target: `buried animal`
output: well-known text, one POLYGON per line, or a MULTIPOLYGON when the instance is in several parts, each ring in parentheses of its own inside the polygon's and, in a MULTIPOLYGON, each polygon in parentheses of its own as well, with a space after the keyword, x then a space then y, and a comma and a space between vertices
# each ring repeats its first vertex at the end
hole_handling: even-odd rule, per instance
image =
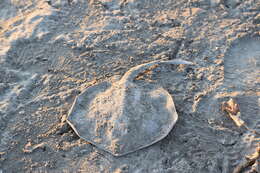
POLYGON ((139 65, 130 69, 129 71, 125 73, 121 79, 113 83, 109 82, 105 82, 89 87, 76 98, 68 116, 67 121, 77 134, 79 136, 97 147, 106 151, 116 156, 121 156, 151 145, 164 138, 171 130, 175 124, 178 118, 173 99, 169 93, 160 86, 145 83, 139 84, 134 83, 134 79, 142 72, 155 65, 168 64, 192 64, 191 62, 180 60, 168 60, 166 61, 153 61, 149 63, 139 65))

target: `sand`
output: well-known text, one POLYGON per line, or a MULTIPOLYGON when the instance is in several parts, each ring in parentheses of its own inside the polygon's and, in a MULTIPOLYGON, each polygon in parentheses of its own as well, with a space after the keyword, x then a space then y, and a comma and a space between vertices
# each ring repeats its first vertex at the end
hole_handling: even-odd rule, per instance
POLYGON ((247 158, 253 158, 260 141, 260 66, 260 14, 260 2, 256 0, 158 0, 87 0, 59 0, 55 1, 31 0, 24 1, 12 0, 1 0, 0 5, 0 173, 19 172, 79 172, 94 173, 98 172, 135 173, 223 173, 259 171, 260 159, 256 158, 249 164, 245 164, 247 158), (132 67, 155 60, 176 59, 176 58, 194 62, 194 66, 164 66, 153 69, 148 73, 140 76, 140 80, 157 83, 170 93, 174 101, 179 118, 176 124, 167 137, 153 145, 121 157, 116 157, 79 138, 66 121, 70 109, 76 97, 88 87, 102 82, 119 78, 132 67), (242 119, 250 130, 238 126, 220 109, 221 103, 232 98, 239 104, 242 119))

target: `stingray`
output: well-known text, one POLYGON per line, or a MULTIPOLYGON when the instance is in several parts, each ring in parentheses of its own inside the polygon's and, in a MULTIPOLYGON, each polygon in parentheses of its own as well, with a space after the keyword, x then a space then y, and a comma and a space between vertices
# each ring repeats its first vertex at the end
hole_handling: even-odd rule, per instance
POLYGON ((153 84, 145 83, 137 84, 134 80, 140 73, 155 65, 168 64, 192 64, 191 62, 180 60, 166 60, 164 61, 153 61, 149 63, 142 64, 132 68, 125 73, 121 79, 114 82, 102 82, 96 85, 89 87, 78 96, 77 96, 69 113, 67 121, 80 138, 81 138, 101 149, 106 151, 116 156, 121 156, 149 146, 159 141, 168 135, 178 119, 178 115, 175 108, 174 102, 171 96, 167 91, 157 84, 153 84))

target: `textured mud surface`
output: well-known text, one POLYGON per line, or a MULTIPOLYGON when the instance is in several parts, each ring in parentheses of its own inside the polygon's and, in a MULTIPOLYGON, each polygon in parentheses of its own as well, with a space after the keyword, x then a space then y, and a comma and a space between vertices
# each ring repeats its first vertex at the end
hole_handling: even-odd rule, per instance
MULTIPOLYGON (((0 172, 114 172, 191 173, 195 172, 230 173, 249 155, 254 153, 260 138, 259 87, 260 41, 259 37, 260 25, 260 3, 255 0, 240 1, 236 0, 193 0, 189 1, 151 0, 107 0, 33 1, 1 0, 0 5, 0 172), (122 157, 115 157, 80 139, 65 121, 76 96, 89 87, 121 76, 132 67, 155 60, 182 58, 197 64, 193 66, 159 66, 138 77, 138 81, 152 82, 160 85, 173 96, 179 120, 166 138, 149 147, 122 157), (250 129, 255 130, 259 134, 237 127, 220 109, 220 103, 232 97, 237 101, 241 110, 241 117, 250 129)), ((259 170, 259 160, 241 171, 259 170)))

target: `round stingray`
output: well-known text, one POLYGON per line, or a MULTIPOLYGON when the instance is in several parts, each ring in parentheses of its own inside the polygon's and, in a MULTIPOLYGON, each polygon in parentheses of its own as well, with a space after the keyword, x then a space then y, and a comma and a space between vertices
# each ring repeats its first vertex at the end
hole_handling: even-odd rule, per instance
MULTIPOLYGON (((114 83, 104 82, 90 87, 77 97, 71 109, 67 120, 77 134, 82 138, 96 146, 116 156, 120 156, 148 146, 164 138, 172 129, 178 118, 172 97, 166 90, 161 87, 148 84, 140 84, 136 85, 133 81, 133 77, 141 70, 148 67, 150 63, 146 64, 146 66, 141 65, 133 68, 124 75, 121 80, 114 83)), ((171 61, 166 61, 175 64, 171 61)))

